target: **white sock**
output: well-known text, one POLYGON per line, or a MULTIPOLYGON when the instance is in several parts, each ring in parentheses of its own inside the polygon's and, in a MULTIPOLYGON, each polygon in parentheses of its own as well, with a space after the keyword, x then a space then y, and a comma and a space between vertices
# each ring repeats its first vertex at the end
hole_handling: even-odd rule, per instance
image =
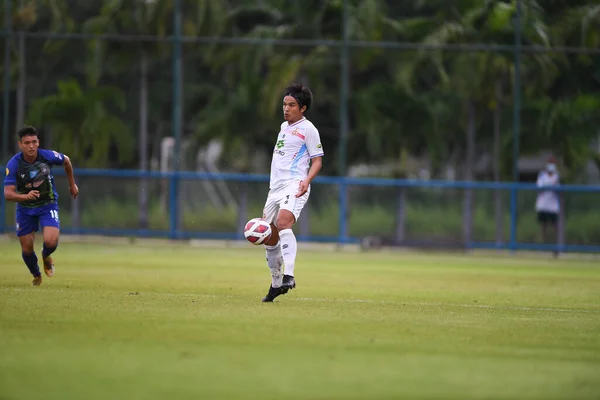
POLYGON ((266 257, 269 268, 271 272, 272 280, 272 286, 275 288, 281 287, 283 278, 282 269, 283 262, 284 262, 281 250, 281 242, 278 242, 276 245, 272 246, 265 245, 266 251, 266 257))
POLYGON ((284 229, 279 232, 282 251, 285 268, 284 269, 284 274, 287 275, 294 276, 294 271, 295 263, 297 252, 297 241, 292 229, 284 229))

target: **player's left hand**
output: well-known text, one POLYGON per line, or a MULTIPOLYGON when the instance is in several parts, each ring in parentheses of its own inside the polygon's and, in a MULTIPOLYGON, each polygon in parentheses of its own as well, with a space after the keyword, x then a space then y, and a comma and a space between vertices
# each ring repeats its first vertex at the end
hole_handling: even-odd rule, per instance
POLYGON ((308 191, 309 183, 306 181, 301 181, 299 185, 299 189, 298 192, 295 197, 297 197, 297 198, 302 196, 308 191))
POLYGON ((73 199, 76 199, 79 193, 79 190, 77 185, 76 184, 72 184, 74 185, 70 186, 70 192, 73 199))

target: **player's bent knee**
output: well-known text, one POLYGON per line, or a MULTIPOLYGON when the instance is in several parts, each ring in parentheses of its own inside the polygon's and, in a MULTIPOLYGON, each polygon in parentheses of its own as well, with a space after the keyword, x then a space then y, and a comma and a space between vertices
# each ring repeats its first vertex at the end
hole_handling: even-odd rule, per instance
POLYGON ((29 255, 33 253, 34 251, 34 246, 33 241, 25 243, 21 242, 21 249, 23 254, 29 255))
POLYGON ((58 233, 57 232, 53 232, 47 233, 49 232, 44 232, 43 239, 44 244, 54 246, 58 245, 59 237, 58 233))
POLYGON ((278 225, 277 223, 278 228, 280 231, 286 229, 292 229, 294 220, 286 220, 284 221, 278 221, 278 225))
POLYGON ((22 253, 25 255, 30 255, 34 253, 34 249, 33 246, 28 246, 30 247, 21 247, 22 253))
POLYGON ((43 231, 43 240, 45 244, 50 245, 50 244, 57 245, 59 240, 60 232, 58 228, 54 227, 45 227, 43 231))
POLYGON ((33 234, 28 234, 19 237, 19 240, 21 247, 23 253, 29 254, 33 253, 34 249, 34 238, 33 234))
POLYGON ((277 227, 280 231, 284 229, 290 229, 294 226, 295 218, 294 214, 286 210, 282 210, 279 214, 277 218, 277 227))
POLYGON ((49 240, 44 239, 44 246, 47 248, 57 248, 58 246, 58 238, 53 238, 49 240))

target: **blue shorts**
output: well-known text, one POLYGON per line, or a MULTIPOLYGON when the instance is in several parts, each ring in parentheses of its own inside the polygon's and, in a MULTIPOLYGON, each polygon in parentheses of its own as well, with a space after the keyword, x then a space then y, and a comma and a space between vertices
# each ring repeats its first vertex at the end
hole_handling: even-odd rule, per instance
POLYGON ((38 231, 40 226, 42 229, 46 227, 53 227, 60 228, 59 209, 57 204, 49 204, 41 207, 33 208, 18 207, 16 211, 16 232, 18 237, 20 237, 38 231))

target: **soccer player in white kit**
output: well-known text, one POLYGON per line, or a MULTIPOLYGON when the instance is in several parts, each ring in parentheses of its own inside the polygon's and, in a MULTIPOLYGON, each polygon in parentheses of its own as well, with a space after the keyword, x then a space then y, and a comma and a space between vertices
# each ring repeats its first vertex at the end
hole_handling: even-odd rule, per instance
POLYGON ((275 146, 271 165, 270 186, 263 212, 263 218, 270 223, 273 233, 265 244, 267 261, 272 277, 272 282, 267 294, 261 301, 270 303, 278 296, 286 293, 295 287, 294 269, 297 252, 297 241, 292 229, 308 199, 310 194, 310 184, 320 171, 324 154, 318 130, 304 115, 310 108, 313 96, 309 88, 299 85, 292 85, 285 90, 283 101, 283 113, 285 121, 281 126, 275 146))

